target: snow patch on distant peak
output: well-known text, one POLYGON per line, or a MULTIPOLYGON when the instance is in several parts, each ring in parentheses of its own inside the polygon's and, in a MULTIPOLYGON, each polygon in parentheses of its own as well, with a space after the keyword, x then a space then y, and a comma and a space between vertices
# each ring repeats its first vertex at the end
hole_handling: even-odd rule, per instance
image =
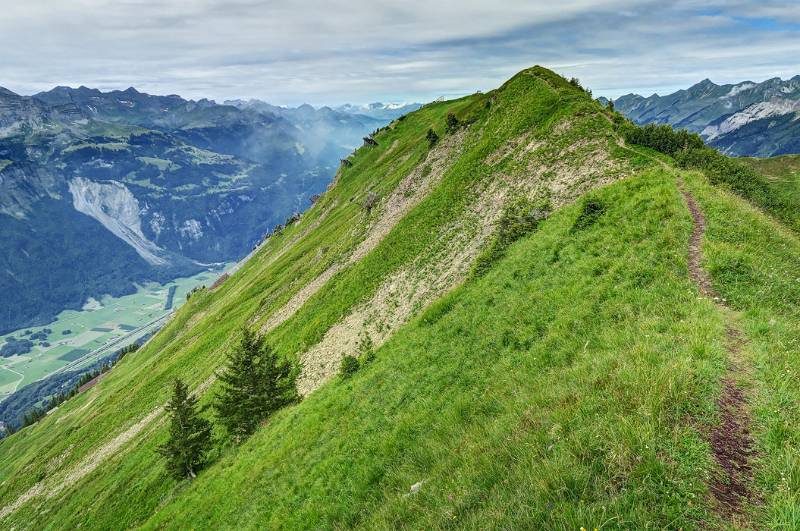
POLYGON ((142 232, 139 203, 135 197, 125 185, 116 181, 96 182, 80 177, 70 180, 68 185, 73 198, 73 205, 76 210, 95 219, 116 236, 132 247, 138 254, 150 264, 158 266, 168 265, 167 261, 160 255, 163 250, 154 243, 148 240, 142 232))
POLYGON ((732 115, 717 125, 709 125, 703 130, 701 134, 710 140, 731 132, 742 127, 751 122, 761 119, 789 114, 800 111, 800 101, 782 100, 775 100, 771 101, 756 103, 732 115))
POLYGON ((735 96, 740 93, 755 87, 758 86, 754 83, 750 82, 744 82, 731 88, 731 90, 724 96, 728 98, 735 96))

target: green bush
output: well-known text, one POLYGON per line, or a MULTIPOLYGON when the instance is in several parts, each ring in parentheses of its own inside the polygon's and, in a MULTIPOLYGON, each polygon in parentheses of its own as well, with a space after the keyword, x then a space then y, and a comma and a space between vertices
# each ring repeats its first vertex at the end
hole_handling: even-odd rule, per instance
POLYGON ((626 142, 650 148, 670 156, 675 156, 680 150, 705 148, 705 144, 699 135, 683 130, 676 131, 668 125, 662 125, 648 124, 644 126, 638 126, 629 122, 625 122, 620 127, 620 131, 626 142))
POLYGON ((549 202, 545 200, 536 202, 523 198, 511 204, 505 209, 498 222, 498 230, 491 244, 479 256, 473 269, 473 276, 480 276, 489 270, 504 254, 506 249, 513 243, 524 236, 536 230, 540 222, 548 216, 551 210, 549 202))
POLYGON ((428 140, 429 146, 429 147, 433 147, 439 140, 439 137, 437 133, 431 128, 432 129, 429 129, 426 135, 426 139, 428 140))
POLYGON ((343 358, 340 368, 340 375, 344 380, 350 377, 358 371, 360 367, 360 362, 355 356, 348 355, 343 358))
POLYGON ((606 210, 605 205, 597 199, 591 197, 584 200, 581 206, 581 210, 571 229, 572 233, 582 230, 594 224, 606 210))
POLYGON ((453 112, 447 113, 446 122, 446 129, 447 133, 451 133, 455 131, 459 128, 460 124, 458 119, 453 112))

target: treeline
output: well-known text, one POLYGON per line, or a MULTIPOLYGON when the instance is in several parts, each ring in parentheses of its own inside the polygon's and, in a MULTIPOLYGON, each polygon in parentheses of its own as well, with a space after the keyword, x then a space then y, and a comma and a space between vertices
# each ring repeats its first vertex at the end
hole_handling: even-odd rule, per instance
POLYGON ((751 167, 735 158, 729 157, 706 145, 699 135, 683 130, 676 131, 669 126, 649 124, 644 126, 638 126, 628 121, 624 121, 619 124, 619 130, 626 142, 649 148, 672 157, 680 167, 704 172, 712 184, 725 186, 733 192, 748 200, 790 226, 795 230, 800 230, 800 200, 770 184, 766 178, 751 167))

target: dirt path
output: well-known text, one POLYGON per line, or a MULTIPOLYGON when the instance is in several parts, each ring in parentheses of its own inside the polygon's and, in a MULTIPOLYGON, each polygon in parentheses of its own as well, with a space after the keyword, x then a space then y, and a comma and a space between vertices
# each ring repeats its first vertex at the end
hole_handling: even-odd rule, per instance
POLYGON ((728 355, 728 370, 722 381, 722 391, 717 403, 720 419, 719 423, 711 429, 708 437, 718 469, 711 479, 710 489, 716 503, 716 512, 721 518, 737 527, 747 525, 746 511, 747 505, 756 501, 751 488, 753 476, 751 461, 755 454, 753 441, 750 431, 751 420, 745 390, 739 382, 747 376, 747 365, 742 355, 742 349, 748 342, 736 325, 730 310, 714 290, 709 277, 701 265, 702 255, 702 241, 706 227, 705 219, 693 196, 678 182, 693 220, 693 228, 689 243, 688 256, 689 275, 703 295, 712 299, 729 315, 726 331, 725 347, 728 355))

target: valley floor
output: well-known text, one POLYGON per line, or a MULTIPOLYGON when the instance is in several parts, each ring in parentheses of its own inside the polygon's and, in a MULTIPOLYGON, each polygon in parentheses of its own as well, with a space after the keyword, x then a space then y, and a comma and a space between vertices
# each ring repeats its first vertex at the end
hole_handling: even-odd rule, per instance
POLYGON ((130 344, 139 338, 160 328, 171 313, 185 302, 187 292, 201 284, 211 285, 221 273, 205 271, 191 277, 179 278, 170 283, 162 285, 154 283, 140 287, 136 294, 119 297, 107 297, 100 301, 93 300, 80 311, 68 310, 61 313, 55 321, 45 326, 29 327, 0 337, 0 346, 9 336, 24 340, 31 333, 45 333, 46 347, 36 340, 30 353, 0 359, 0 401, 16 390, 32 382, 59 372, 79 369, 95 362, 130 344), (174 290, 170 307, 166 307, 172 285, 174 290))

